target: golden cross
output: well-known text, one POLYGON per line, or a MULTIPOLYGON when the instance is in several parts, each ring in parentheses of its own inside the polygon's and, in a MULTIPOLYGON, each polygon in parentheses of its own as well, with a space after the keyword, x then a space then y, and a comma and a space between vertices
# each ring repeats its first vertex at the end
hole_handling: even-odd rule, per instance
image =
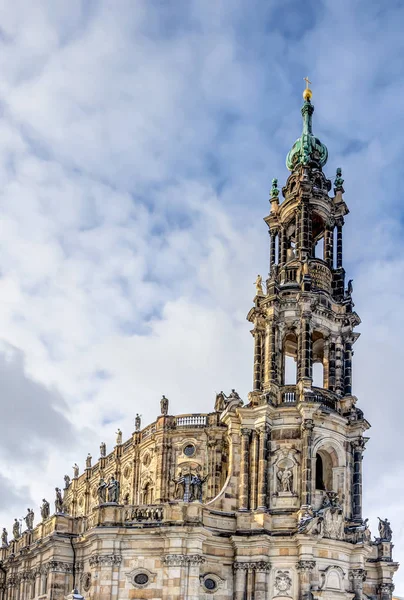
POLYGON ((306 84, 306 89, 310 88, 309 87, 309 84, 313 83, 311 81, 310 82, 308 77, 304 77, 306 78, 302 78, 305 80, 306 84))

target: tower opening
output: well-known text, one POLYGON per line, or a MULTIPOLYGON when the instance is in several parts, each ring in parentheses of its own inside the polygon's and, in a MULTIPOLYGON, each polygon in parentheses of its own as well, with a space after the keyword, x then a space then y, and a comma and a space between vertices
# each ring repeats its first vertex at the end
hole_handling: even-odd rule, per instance
POLYGON ((313 384, 315 387, 326 388, 325 382, 324 347, 324 337, 322 333, 315 331, 312 335, 312 372, 313 384))
POLYGON ((282 375, 283 373, 282 382, 285 385, 295 385, 297 382, 297 337, 295 333, 289 332, 285 337, 284 341, 283 350, 283 364, 282 375))
POLYGON ((331 456, 326 452, 319 451, 316 455, 316 490, 323 491, 333 491, 333 465, 331 456))

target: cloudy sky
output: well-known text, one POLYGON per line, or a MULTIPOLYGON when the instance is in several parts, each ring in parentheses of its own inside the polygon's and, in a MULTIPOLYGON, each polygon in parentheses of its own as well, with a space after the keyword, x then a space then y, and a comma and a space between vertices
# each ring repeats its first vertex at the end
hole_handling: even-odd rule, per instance
MULTIPOLYGON (((33 2, 0 0, 0 372, 1 400, 0 475, 0 519, 10 530, 12 519, 49 497, 76 460, 82 469, 87 451, 96 456, 101 439, 111 449, 119 426, 129 438, 136 412, 141 413, 144 425, 156 418, 162 393, 170 399, 172 413, 210 411, 216 391, 236 388, 245 398, 252 381, 252 340, 245 317, 251 305, 256 275, 267 273, 268 237, 262 218, 269 212, 268 195, 271 178, 277 175, 282 186, 287 176, 284 157, 301 130, 300 109, 304 75, 309 75, 314 85, 314 131, 330 149, 326 173, 330 178, 341 165, 350 212, 345 229, 345 267, 355 283, 354 300, 362 321, 354 359, 354 392, 373 427, 365 458, 364 515, 370 516, 375 535, 377 515, 391 519, 397 560, 404 560, 404 468, 400 446, 404 411, 401 385, 404 277, 403 225, 404 85, 404 5, 400 1, 330 0, 300 2, 296 0, 176 0, 171 2, 143 0, 40 0, 33 2)), ((396 592, 404 594, 404 572, 396 577, 396 592)))

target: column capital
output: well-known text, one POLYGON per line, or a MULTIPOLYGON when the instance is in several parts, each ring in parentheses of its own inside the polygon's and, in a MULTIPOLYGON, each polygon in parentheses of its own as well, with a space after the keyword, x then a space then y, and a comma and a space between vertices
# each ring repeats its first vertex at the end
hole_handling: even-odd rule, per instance
POLYGON ((367 572, 365 569, 361 568, 354 568, 356 569, 351 569, 349 572, 349 579, 355 583, 358 582, 363 582, 365 581, 367 576, 367 572))
POLYGON ((369 438, 365 438, 361 436, 351 441, 351 444, 354 451, 364 452, 366 444, 369 438))
POLYGON ((297 570, 300 572, 306 572, 304 573, 310 572, 315 568, 316 564, 317 563, 313 560, 299 560, 296 565, 297 570))
POLYGON ((304 420, 301 425, 301 426, 302 429, 305 433, 306 431, 310 433, 313 431, 314 427, 314 420, 312 419, 304 419, 304 420))

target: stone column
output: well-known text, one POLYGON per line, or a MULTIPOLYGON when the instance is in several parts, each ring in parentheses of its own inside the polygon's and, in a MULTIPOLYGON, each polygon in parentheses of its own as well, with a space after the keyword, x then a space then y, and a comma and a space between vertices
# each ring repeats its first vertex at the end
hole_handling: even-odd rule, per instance
POLYGON ((201 565, 205 562, 205 558, 201 555, 197 554, 185 556, 188 567, 187 588, 187 592, 186 596, 187 600, 200 600, 200 593, 201 589, 200 584, 200 569, 201 565))
POLYGON ((163 562, 165 566, 163 586, 163 600, 181 600, 185 597, 184 584, 186 583, 184 573, 184 569, 186 565, 186 556, 181 554, 169 554, 163 557, 163 562))
POLYGON ((315 561, 311 560, 299 560, 296 566, 299 574, 300 592, 300 600, 305 600, 310 598, 311 581, 312 573, 316 565, 315 561))
POLYGON ((262 378, 262 331, 255 327, 253 332, 254 340, 254 370, 253 391, 260 391, 262 388, 261 384, 262 378))
POLYGON ((301 205, 300 231, 300 235, 301 253, 300 259, 303 260, 307 257, 311 255, 311 247, 310 224, 310 219, 308 202, 303 201, 301 205))
POLYGON ((352 442, 353 456, 353 469, 352 492, 352 517, 354 521, 362 522, 362 464, 363 452, 365 449, 365 441, 363 437, 360 437, 352 442))
POLYGON ((118 569, 122 559, 121 555, 114 554, 95 554, 90 557, 89 561, 90 567, 95 569, 95 575, 93 578, 95 583, 94 588, 94 596, 99 600, 116 600, 118 596, 118 584, 119 586, 118 569))
POLYGON ((324 345, 323 368, 323 386, 325 389, 329 389, 329 383, 330 361, 330 342, 329 337, 325 337, 324 340, 324 345))
POLYGON ((282 266, 286 263, 287 251, 287 243, 286 232, 284 228, 282 228, 280 232, 280 255, 278 263, 279 262, 280 266, 282 266))
POLYGON ((270 563, 265 561, 260 561, 256 563, 255 572, 255 591, 254 600, 267 600, 269 588, 268 583, 269 574, 270 570, 270 563))
POLYGON ((338 223, 340 224, 337 224, 337 256, 336 267, 338 268, 342 268, 343 260, 343 252, 342 231, 342 223, 338 223))
POLYGON ((335 391, 336 374, 335 355, 335 342, 331 341, 329 342, 328 363, 328 387, 331 391, 335 391))
POLYGON ((310 317, 303 315, 301 321, 301 325, 300 336, 301 340, 300 347, 300 368, 299 379, 312 379, 312 344, 310 324, 310 317))
POLYGON ((349 338, 345 343, 344 362, 344 395, 349 397, 352 393, 352 342, 349 338))
POLYGON ((349 574, 349 578, 352 583, 352 590, 355 594, 355 600, 362 600, 363 596, 363 584, 366 579, 366 570, 361 568, 360 568, 350 570, 349 574))
POLYGON ((277 231, 273 229, 270 232, 270 274, 272 273, 274 265, 275 265, 276 257, 276 247, 277 231))
POLYGON ((239 510, 246 511, 249 509, 249 449, 250 435, 251 431, 248 429, 241 429, 241 457, 240 474, 239 497, 240 504, 239 505, 239 510))
POLYGON ((235 562, 233 566, 234 572, 234 592, 233 596, 234 600, 245 600, 246 596, 248 566, 246 563, 240 562, 235 562))
POLYGON ((325 228, 324 241, 324 260, 332 270, 333 266, 333 228, 329 225, 325 228))
POLYGON ((342 395, 344 390, 343 369, 344 365, 343 354, 343 346, 342 341, 340 337, 338 337, 335 347, 335 365, 336 373, 335 390, 337 394, 342 395))
POLYGON ((314 427, 314 423, 312 419, 305 419, 302 425, 303 451, 302 462, 302 505, 308 506, 311 505, 312 499, 312 434, 314 427))
POLYGON ((390 600, 392 599, 392 595, 395 587, 393 583, 389 582, 387 583, 383 583, 379 585, 378 590, 380 597, 381 600, 390 600))
POLYGON ((251 434, 251 441, 250 464, 250 473, 251 477, 250 490, 250 509, 255 510, 257 507, 258 479, 258 437, 257 433, 254 429, 251 434))
POLYGON ((262 510, 266 509, 267 483, 267 477, 268 479, 267 470, 267 428, 265 427, 259 430, 259 448, 258 471, 258 485, 257 504, 257 508, 262 510))

